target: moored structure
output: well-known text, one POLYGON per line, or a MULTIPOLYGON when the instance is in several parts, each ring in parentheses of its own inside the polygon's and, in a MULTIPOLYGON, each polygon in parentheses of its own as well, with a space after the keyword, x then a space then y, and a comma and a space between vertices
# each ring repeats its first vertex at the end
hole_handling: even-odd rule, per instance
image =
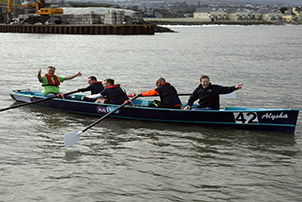
POLYGON ((70 34, 93 35, 105 35, 109 34, 120 35, 154 35, 154 26, 152 25, 139 24, 135 25, 136 24, 130 25, 100 25, 102 24, 94 25, 38 25, 14 25, 0 24, 0 32, 23 33, 51 34, 70 34))

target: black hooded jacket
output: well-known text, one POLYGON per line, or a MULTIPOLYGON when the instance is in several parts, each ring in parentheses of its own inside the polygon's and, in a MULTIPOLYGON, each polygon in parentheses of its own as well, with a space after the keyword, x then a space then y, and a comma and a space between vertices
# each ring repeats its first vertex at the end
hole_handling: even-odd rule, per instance
POLYGON ((232 92, 236 90, 235 86, 229 87, 225 87, 217 85, 212 84, 210 83, 208 87, 205 89, 203 88, 201 84, 194 90, 189 99, 187 105, 192 106, 194 102, 198 99, 199 99, 199 106, 197 107, 202 108, 210 107, 213 109, 218 110, 220 107, 219 94, 227 94, 232 92))
POLYGON ((102 84, 102 82, 97 81, 93 83, 86 88, 77 89, 81 92, 90 91, 91 91, 91 95, 100 93, 103 89, 104 91, 104 88, 102 84))

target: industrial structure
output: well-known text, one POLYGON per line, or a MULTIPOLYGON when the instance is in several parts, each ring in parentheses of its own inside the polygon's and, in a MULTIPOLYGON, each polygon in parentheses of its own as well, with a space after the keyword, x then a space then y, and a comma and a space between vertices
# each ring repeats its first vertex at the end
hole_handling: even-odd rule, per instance
POLYGON ((8 0, 7 7, 6 9, 1 8, 0 13, 2 17, 0 20, 4 24, 0 24, 0 32, 36 33, 65 34, 120 34, 124 35, 135 34, 154 34, 154 25, 146 25, 143 19, 143 15, 141 12, 125 9, 119 9, 107 7, 89 7, 79 8, 54 6, 42 0, 21 0, 21 5, 12 7, 12 0, 8 0))

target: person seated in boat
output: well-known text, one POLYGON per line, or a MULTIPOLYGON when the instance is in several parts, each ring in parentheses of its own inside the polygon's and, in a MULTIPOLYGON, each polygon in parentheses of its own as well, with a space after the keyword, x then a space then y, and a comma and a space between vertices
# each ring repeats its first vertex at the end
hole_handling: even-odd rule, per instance
POLYGON ((184 109, 187 110, 187 109, 191 109, 194 102, 198 99, 199 99, 199 106, 196 108, 192 108, 196 110, 200 109, 219 110, 220 106, 219 94, 227 94, 239 89, 241 89, 243 85, 243 83, 239 84, 235 86, 228 87, 224 87, 219 85, 212 84, 210 83, 210 79, 207 75, 203 75, 200 79, 200 85, 194 90, 189 99, 187 105, 184 109))
POLYGON ((163 78, 158 78, 159 79, 156 79, 155 84, 157 87, 156 89, 148 90, 150 91, 145 91, 141 93, 142 96, 146 96, 159 95, 160 97, 160 101, 156 100, 155 100, 148 106, 152 107, 167 108, 176 109, 180 109, 181 105, 181 102, 178 96, 176 89, 169 83, 163 78))
POLYGON ((47 73, 43 76, 41 76, 41 68, 39 68, 37 76, 38 80, 41 82, 42 86, 42 94, 47 96, 60 94, 60 83, 66 80, 70 80, 78 76, 81 76, 82 74, 83 73, 79 72, 76 74, 69 76, 64 77, 55 75, 55 67, 51 66, 50 65, 47 69, 47 73))
POLYGON ((85 88, 81 88, 77 90, 80 92, 82 92, 91 91, 91 95, 97 94, 101 92, 101 91, 105 89, 104 88, 102 82, 96 80, 98 79, 94 76, 90 76, 89 78, 88 76, 88 84, 91 84, 87 87, 85 88))
POLYGON ((86 98, 94 99, 98 99, 94 102, 99 103, 114 104, 118 104, 118 105, 122 104, 129 99, 126 93, 120 86, 119 84, 114 84, 114 80, 112 79, 105 79, 103 83, 104 90, 103 90, 99 93, 94 95, 86 96, 86 98))

